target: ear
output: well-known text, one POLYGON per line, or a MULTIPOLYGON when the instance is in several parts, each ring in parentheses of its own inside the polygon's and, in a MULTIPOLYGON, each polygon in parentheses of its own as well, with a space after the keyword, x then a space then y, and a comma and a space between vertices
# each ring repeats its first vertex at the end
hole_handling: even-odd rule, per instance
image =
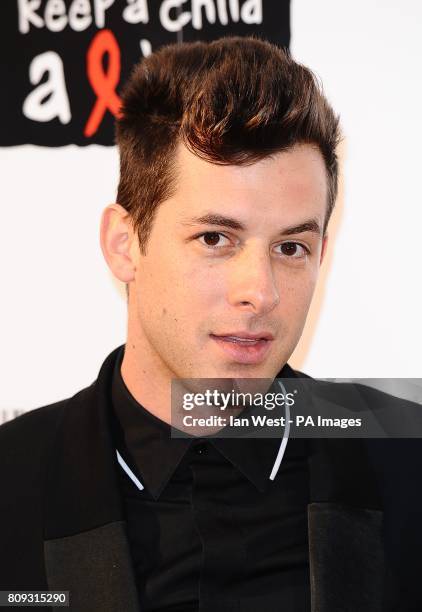
POLYGON ((322 245, 322 247, 320 257, 320 265, 321 265, 323 261, 327 250, 328 238, 328 234, 325 234, 323 238, 322 245))
POLYGON ((105 259, 111 271, 116 278, 125 283, 133 281, 135 277, 136 265, 131 250, 131 246, 135 237, 130 216, 122 206, 116 203, 108 206, 104 209, 101 220, 100 233, 100 242, 102 251, 105 259))

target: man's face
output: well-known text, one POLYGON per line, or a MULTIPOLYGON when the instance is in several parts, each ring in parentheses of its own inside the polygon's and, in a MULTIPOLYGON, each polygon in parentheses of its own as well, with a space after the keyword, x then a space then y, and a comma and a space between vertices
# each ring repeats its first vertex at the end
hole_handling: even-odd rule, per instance
POLYGON ((178 181, 176 195, 161 204, 156 213, 145 256, 141 254, 137 242, 132 249, 136 268, 129 306, 129 334, 144 362, 153 368, 160 383, 173 378, 274 378, 294 350, 302 332, 317 279, 323 247, 322 231, 327 205, 327 183, 325 167, 321 153, 310 145, 298 145, 288 152, 282 152, 248 166, 219 166, 199 159, 181 144, 177 151, 178 181))

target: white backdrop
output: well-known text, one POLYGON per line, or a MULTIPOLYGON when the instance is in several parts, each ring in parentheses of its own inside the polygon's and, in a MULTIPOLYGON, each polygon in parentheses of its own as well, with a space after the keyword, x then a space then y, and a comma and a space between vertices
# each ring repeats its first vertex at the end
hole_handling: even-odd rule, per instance
MULTIPOLYGON (((341 152, 344 168, 340 197, 330 231, 331 243, 304 336, 290 363, 311 375, 325 377, 421 377, 420 350, 422 335, 419 320, 422 311, 421 256, 422 205, 420 192, 422 127, 421 114, 422 3, 416 0, 357 0, 353 2, 292 0, 292 50, 294 57, 314 70, 323 82, 326 93, 341 117, 345 137, 341 152)), ((93 381, 105 356, 126 338, 126 306, 124 290, 110 275, 99 248, 98 227, 102 209, 115 199, 118 176, 118 158, 116 148, 70 146, 56 149, 29 146, 0 149, 1 238, 0 243, 1 278, 0 357, 1 386, 0 399, 0 423, 16 413, 67 397, 93 381)))

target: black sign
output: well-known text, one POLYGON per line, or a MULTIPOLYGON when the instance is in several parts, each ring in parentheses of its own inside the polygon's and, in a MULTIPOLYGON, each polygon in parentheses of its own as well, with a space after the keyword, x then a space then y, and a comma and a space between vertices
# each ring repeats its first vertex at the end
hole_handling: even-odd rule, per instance
POLYGON ((6 0, 1 7, 2 82, 3 88, 0 105, 4 125, 0 133, 0 146, 10 146, 28 143, 49 146, 101 144, 112 145, 114 138, 114 118, 120 105, 119 88, 126 79, 134 63, 164 44, 197 40, 209 40, 229 35, 256 35, 288 48, 290 37, 290 0, 6 0))

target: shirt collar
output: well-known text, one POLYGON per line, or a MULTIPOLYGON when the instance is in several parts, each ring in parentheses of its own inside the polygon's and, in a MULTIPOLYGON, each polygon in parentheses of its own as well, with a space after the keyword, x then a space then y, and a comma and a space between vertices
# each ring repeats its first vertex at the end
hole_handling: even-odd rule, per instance
MULTIPOLYGON (((122 346, 116 360, 112 382, 112 401, 117 431, 117 438, 120 442, 120 450, 131 467, 153 497, 158 498, 188 450, 198 439, 194 437, 185 437, 181 438, 171 437, 171 429, 170 425, 153 415, 134 398, 125 385, 121 373, 121 366, 124 354, 124 346, 122 346)), ((243 438, 211 437, 207 438, 215 448, 262 492, 269 485, 269 477, 281 443, 282 431, 279 438, 243 438)), ((287 365, 277 374, 277 378, 295 378, 295 372, 287 365)), ((285 456, 295 450, 291 440, 287 446, 285 456)))

